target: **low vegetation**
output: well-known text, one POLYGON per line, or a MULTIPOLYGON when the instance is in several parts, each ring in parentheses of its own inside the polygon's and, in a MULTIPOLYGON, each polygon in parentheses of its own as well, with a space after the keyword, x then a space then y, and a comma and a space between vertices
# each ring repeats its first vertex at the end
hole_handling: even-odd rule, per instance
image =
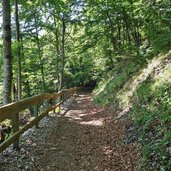
MULTIPOLYGON (((171 146, 170 142, 171 136, 171 117, 170 113, 171 107, 171 86, 170 82, 171 74, 171 55, 170 53, 166 55, 161 55, 149 61, 148 64, 135 67, 134 64, 129 65, 125 68, 121 67, 120 71, 113 79, 109 80, 103 80, 101 84, 105 85, 102 90, 100 85, 94 92, 96 95, 94 101, 99 104, 106 104, 113 107, 117 112, 122 113, 125 109, 129 109, 123 114, 131 118, 133 123, 133 130, 132 136, 137 136, 136 142, 140 145, 139 146, 142 158, 141 163, 141 168, 147 170, 171 170, 170 154, 171 156, 171 146)), ((114 70, 114 75, 116 74, 114 70)))

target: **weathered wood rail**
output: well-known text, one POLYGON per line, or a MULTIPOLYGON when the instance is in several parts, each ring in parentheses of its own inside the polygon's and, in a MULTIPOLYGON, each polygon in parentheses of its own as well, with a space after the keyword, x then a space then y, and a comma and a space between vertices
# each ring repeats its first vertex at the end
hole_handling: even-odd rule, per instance
POLYGON ((12 120, 13 130, 13 134, 6 140, 0 144, 0 153, 2 152, 12 144, 14 148, 19 148, 19 141, 20 135, 24 133, 26 131, 31 128, 35 125, 38 125, 39 121, 46 116, 47 116, 50 111, 54 110, 61 105, 64 101, 70 97, 78 91, 78 88, 69 88, 71 89, 66 89, 61 91, 57 93, 51 93, 53 94, 47 93, 43 94, 29 98, 3 106, 0 109, 0 123, 7 119, 11 119, 12 120), (35 115, 34 119, 29 122, 21 128, 20 129, 19 118, 19 112, 21 112, 26 109, 30 108, 30 107, 39 105, 43 102, 46 102, 46 108, 42 113, 38 114, 38 113, 35 115), (49 106, 49 100, 58 100, 56 99, 60 99, 57 104, 56 104, 49 106))

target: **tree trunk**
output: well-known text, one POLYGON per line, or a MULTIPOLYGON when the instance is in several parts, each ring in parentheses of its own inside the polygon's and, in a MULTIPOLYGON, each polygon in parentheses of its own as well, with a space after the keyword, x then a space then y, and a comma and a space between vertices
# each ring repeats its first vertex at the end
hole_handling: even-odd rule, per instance
POLYGON ((21 68, 21 52, 20 37, 20 27, 19 22, 18 7, 18 0, 15 0, 15 18, 16 30, 17 46, 17 50, 18 66, 18 83, 17 85, 18 89, 17 87, 18 91, 18 100, 21 100, 22 96, 22 83, 21 68))
POLYGON ((126 35, 126 30, 125 32, 126 29, 124 21, 124 18, 122 21, 122 27, 123 29, 122 34, 122 38, 123 50, 124 50, 125 43, 126 35))
POLYGON ((110 50, 107 52, 110 54, 108 54, 110 62, 110 66, 111 70, 114 68, 114 64, 112 56, 112 51, 110 50))
POLYGON ((107 16, 109 20, 109 25, 111 33, 111 41, 113 48, 114 51, 117 49, 115 35, 114 37, 114 33, 115 29, 114 31, 114 25, 112 20, 108 11, 108 8, 106 11, 107 16))
POLYGON ((115 32, 114 24, 109 12, 110 11, 109 8, 108 4, 108 0, 106 2, 106 12, 105 10, 108 19, 109 21, 109 26, 111 34, 110 36, 112 45, 113 47, 113 48, 114 53, 117 49, 117 44, 116 39, 114 34, 115 32))
MULTIPOLYGON (((60 56, 59 43, 59 39, 57 26, 55 17, 54 15, 54 20, 55 30, 56 28, 55 33, 55 39, 56 53, 56 72, 58 83, 60 82, 59 75, 59 60, 60 56)), ((57 86, 57 92, 58 90, 59 86, 58 88, 57 86)))
POLYGON ((43 87, 45 93, 46 90, 45 82, 44 73, 44 68, 42 59, 42 55, 41 50, 39 36, 38 32, 37 21, 35 17, 34 20, 35 18, 35 23, 36 35, 36 39, 38 51, 39 60, 40 64, 40 68, 42 80, 42 83, 43 87))
POLYGON ((123 9, 123 13, 124 19, 126 30, 126 37, 129 45, 131 45, 131 39, 129 31, 130 28, 129 27, 128 17, 126 12, 124 8, 123 9))
MULTIPOLYGON (((21 49, 21 53, 22 51, 21 55, 23 58, 23 63, 24 67, 22 68, 26 68, 24 70, 24 72, 28 72, 27 71, 26 67, 27 69, 26 64, 26 59, 24 51, 24 48, 22 35, 21 33, 20 37, 21 49)), ((30 84, 29 80, 26 81, 22 83, 24 84, 26 91, 27 97, 31 97, 31 93, 30 84)), ((26 73, 25 75, 26 79, 28 76, 26 73)))
POLYGON ((12 81, 12 61, 11 44, 11 11, 10 0, 4 0, 2 1, 3 15, 3 50, 4 68, 4 80, 3 87, 4 85, 3 96, 3 103, 4 105, 10 103, 12 98, 11 99, 12 81))
POLYGON ((118 34, 118 45, 120 49, 121 46, 121 22, 119 18, 117 18, 117 22, 118 34))
POLYGON ((17 101, 17 91, 15 83, 13 83, 13 100, 14 102, 17 101))
POLYGON ((60 81, 59 90, 62 90, 63 86, 64 78, 64 73, 65 59, 65 31, 66 29, 64 16, 63 15, 62 22, 62 39, 61 43, 62 41, 61 50, 61 66, 60 81))
MULTIPOLYGON (((26 68, 26 59, 24 51, 23 38, 22 33, 20 36, 21 41, 20 39, 21 47, 21 55, 23 58, 23 63, 24 67, 22 68, 26 68)), ((29 80, 27 80, 24 82, 23 83, 26 93, 26 97, 31 97, 31 91, 30 84, 29 80)), ((29 109, 31 117, 32 116, 34 116, 34 107, 30 107, 29 109)), ((26 79, 28 76, 26 73, 25 75, 26 79)), ((28 70, 24 69, 24 73, 25 72, 28 70)))

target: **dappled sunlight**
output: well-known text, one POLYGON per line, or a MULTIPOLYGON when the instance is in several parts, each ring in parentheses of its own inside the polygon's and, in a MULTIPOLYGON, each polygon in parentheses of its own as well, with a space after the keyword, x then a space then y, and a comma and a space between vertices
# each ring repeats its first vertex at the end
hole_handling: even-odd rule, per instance
POLYGON ((157 59, 155 59, 148 64, 147 68, 143 69, 139 74, 139 75, 135 77, 130 79, 127 84, 126 83, 124 87, 121 91, 120 90, 118 94, 122 94, 119 96, 122 100, 122 95, 123 97, 126 93, 128 97, 129 95, 129 97, 133 95, 133 94, 136 90, 139 85, 146 80, 148 76, 152 73, 154 68, 155 68, 161 63, 161 59, 155 58, 157 59))
POLYGON ((82 125, 100 126, 103 126, 106 119, 107 118, 102 117, 101 114, 104 110, 104 108, 95 107, 95 108, 90 107, 91 101, 92 101, 92 97, 91 96, 83 95, 79 95, 76 99, 76 104, 75 102, 72 106, 72 109, 67 111, 64 116, 64 117, 69 119, 71 121, 75 121, 82 125))
POLYGON ((103 107, 102 109, 96 109, 96 108, 90 112, 92 113, 90 114, 94 114, 93 115, 104 111, 103 107))
POLYGON ((133 77, 129 79, 125 85, 116 95, 119 101, 120 108, 122 108, 126 109, 131 107, 130 100, 133 95, 139 86, 152 74, 155 70, 163 64, 161 63, 169 57, 169 55, 165 55, 167 56, 157 57, 149 62, 148 66, 142 70, 141 71, 140 73, 133 77))
MULTIPOLYGON (((77 164, 79 160, 85 166, 90 166, 96 170, 101 170, 101 163, 103 163, 103 168, 113 169, 117 167, 123 166, 124 163, 130 162, 130 160, 133 164, 135 160, 130 157, 134 151, 135 150, 129 151, 129 146, 125 151, 124 147, 119 144, 118 143, 124 132, 124 124, 121 123, 112 119, 111 114, 106 108, 93 105, 93 103, 89 101, 93 98, 90 95, 88 99, 85 95, 86 101, 82 96, 80 101, 80 96, 76 97, 75 101, 72 105, 71 109, 63 116, 65 117, 62 121, 66 123, 59 127, 65 129, 65 135, 61 142, 66 141, 70 143, 73 141, 76 146, 76 153, 73 149, 75 146, 69 146, 69 151, 74 151, 74 154, 77 164), (71 130, 74 135, 70 137, 71 130)), ((67 155, 68 157, 68 150, 67 155)), ((126 168, 126 166, 123 167, 126 168)), ((63 138, 63 133, 62 136, 63 138)), ((88 169, 91 170, 93 169, 88 169)))
POLYGON ((83 113, 84 114, 79 114, 80 117, 83 117, 87 115, 83 113))
POLYGON ((102 149, 103 153, 107 156, 108 160, 111 156, 111 155, 115 154, 114 153, 110 146, 106 146, 102 147, 102 149))
POLYGON ((65 117, 70 118, 74 120, 82 120, 81 116, 86 114, 82 113, 85 111, 81 110, 71 110, 67 112, 65 116, 65 117))
POLYGON ((158 79, 156 80, 161 79, 161 81, 170 81, 171 83, 171 64, 169 64, 165 66, 167 67, 164 69, 164 72, 160 72, 158 75, 154 76, 154 79, 158 79))
POLYGON ((91 99, 91 97, 89 96, 84 96, 86 95, 82 96, 79 95, 78 101, 82 101, 82 100, 86 101, 87 99, 91 99))
POLYGON ((20 154, 26 156, 26 160, 29 160, 30 155, 35 161, 38 161, 38 166, 34 167, 37 170, 55 170, 57 167, 60 170, 70 170, 77 171, 86 169, 87 170, 98 170, 96 171, 105 170, 125 170, 127 161, 132 161, 130 168, 134 165, 135 158, 137 158, 135 153, 133 160, 130 156, 133 154, 131 150, 129 152, 129 146, 125 151, 125 147, 118 145, 118 142, 123 134, 124 124, 116 122, 112 119, 111 114, 107 109, 99 106, 95 106, 91 101, 92 97, 90 94, 89 98, 86 97, 87 101, 83 98, 81 101, 78 96, 72 100, 69 100, 56 111, 50 113, 50 117, 45 118, 39 125, 39 129, 35 131, 31 130, 23 136, 27 136, 27 140, 21 147, 25 151, 20 154), (127 150, 130 155, 126 155, 127 150), (29 157, 27 154, 29 150, 29 157), (78 105, 78 99, 80 103, 78 105), (33 136, 29 135, 33 133, 33 136))
POLYGON ((105 118, 101 118, 100 115, 98 118, 98 114, 104 110, 102 110, 95 109, 91 112, 82 110, 72 110, 68 111, 65 115, 66 118, 70 118, 68 119, 75 121, 73 120, 79 121, 80 124, 83 125, 101 126, 103 125, 103 120, 104 122, 105 118), (97 115, 96 117, 93 115, 97 115))
POLYGON ((103 81, 102 83, 104 84, 99 84, 99 87, 101 87, 96 90, 95 90, 94 94, 95 92, 95 96, 97 96, 106 89, 107 85, 114 79, 114 77, 110 77, 105 83, 103 81), (97 92, 97 90, 98 90, 98 91, 97 92))
POLYGON ((99 126, 103 126, 103 119, 97 119, 99 120, 94 120, 88 121, 80 122, 80 124, 85 125, 99 126))

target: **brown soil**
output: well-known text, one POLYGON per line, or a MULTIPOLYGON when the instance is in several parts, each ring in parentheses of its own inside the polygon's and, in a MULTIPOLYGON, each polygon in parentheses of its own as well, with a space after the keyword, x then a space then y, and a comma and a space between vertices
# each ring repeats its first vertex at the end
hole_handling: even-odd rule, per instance
POLYGON ((7 152, 0 156, 0 170, 5 171, 22 170, 45 171, 137 171, 137 164, 139 157, 136 148, 136 144, 126 144, 123 140, 126 127, 129 123, 126 119, 115 119, 115 114, 108 111, 107 109, 93 105, 92 100, 92 95, 83 92, 74 99, 70 100, 72 103, 69 111, 60 115, 52 114, 47 120, 40 124, 40 129, 35 134, 35 130, 28 135, 23 141, 20 152, 13 152, 7 153, 7 152))

